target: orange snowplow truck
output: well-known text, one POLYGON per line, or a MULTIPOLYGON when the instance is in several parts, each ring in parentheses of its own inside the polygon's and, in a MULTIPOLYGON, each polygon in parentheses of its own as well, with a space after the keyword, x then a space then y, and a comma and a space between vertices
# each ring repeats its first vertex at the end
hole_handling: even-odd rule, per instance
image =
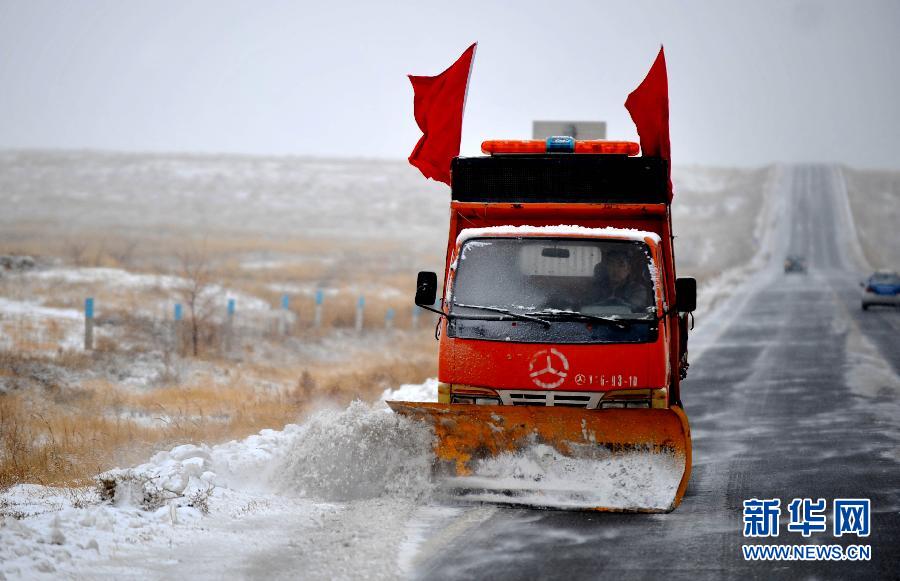
MULTIPOLYGON (((688 483, 691 463, 690 431, 680 400, 680 382, 687 370, 687 318, 696 306, 696 282, 690 278, 676 278, 667 161, 639 156, 636 142, 579 141, 557 136, 544 141, 486 141, 481 147, 488 156, 453 159, 450 223, 442 299, 436 309, 437 274, 419 272, 415 304, 439 314, 439 403, 389 402, 394 411, 430 422, 435 428, 438 470, 457 482, 469 476, 478 490, 486 486, 482 468, 500 457, 511 457, 538 448, 563 462, 592 462, 613 472, 590 485, 580 481, 571 494, 597 510, 669 512, 679 504, 688 483), (628 457, 638 482, 628 486, 654 488, 643 496, 616 493, 592 497, 590 487, 607 490, 616 487, 617 459, 628 457), (654 474, 645 478, 639 475, 642 465, 655 462, 654 474)), ((534 500, 532 483, 503 482, 498 487, 513 503, 526 487, 534 500)), ((578 504, 548 500, 546 506, 570 507, 578 504)))

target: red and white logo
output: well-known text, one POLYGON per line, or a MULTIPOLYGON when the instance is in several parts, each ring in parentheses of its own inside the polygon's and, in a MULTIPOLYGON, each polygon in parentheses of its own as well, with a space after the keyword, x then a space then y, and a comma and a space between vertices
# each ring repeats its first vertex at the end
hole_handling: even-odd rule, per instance
POLYGON ((565 380, 568 374, 569 366, 567 358, 559 351, 554 348, 547 350, 542 350, 536 353, 532 358, 529 364, 529 374, 535 384, 539 387, 546 389, 553 389, 561 385, 565 380))

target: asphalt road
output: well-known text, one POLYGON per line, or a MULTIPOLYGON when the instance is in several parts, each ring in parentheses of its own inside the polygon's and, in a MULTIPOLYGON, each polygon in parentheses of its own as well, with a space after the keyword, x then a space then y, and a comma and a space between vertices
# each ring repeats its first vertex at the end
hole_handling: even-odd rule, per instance
POLYGON ((694 465, 690 484, 681 506, 670 514, 646 515, 504 509, 418 561, 416 576, 425 579, 494 579, 771 578, 900 579, 900 313, 890 309, 860 310, 859 282, 867 269, 859 252, 839 171, 826 165, 784 168, 778 186, 777 226, 773 230, 768 264, 717 312, 717 320, 703 326, 692 344, 693 364, 681 391, 694 436, 694 465), (741 544, 871 544, 871 561, 745 562, 741 544), (741 503, 750 498, 779 498, 784 508, 779 537, 770 539, 744 539, 741 503), (871 498, 872 507, 871 535, 832 537, 831 504, 835 498, 871 498), (800 533, 787 532, 788 504, 794 498, 827 499, 828 530, 805 539, 800 533), (784 274, 781 261, 789 252, 807 256, 809 271, 804 274, 784 274))

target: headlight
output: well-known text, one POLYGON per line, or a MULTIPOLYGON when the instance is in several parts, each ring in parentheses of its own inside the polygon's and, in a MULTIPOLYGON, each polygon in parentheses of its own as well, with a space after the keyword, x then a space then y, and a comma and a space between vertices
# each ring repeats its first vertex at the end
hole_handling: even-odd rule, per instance
POLYGON ((459 404, 491 405, 500 405, 501 403, 498 398, 482 397, 476 397, 456 395, 452 395, 450 403, 459 404))
POLYGON ((650 389, 618 390, 606 392, 600 402, 600 409, 617 408, 667 408, 667 388, 661 388, 659 389, 650 389))
POLYGON ((476 405, 500 405, 501 403, 499 399, 495 398, 490 398, 479 397, 475 398, 476 405))
POLYGON ((497 393, 494 389, 476 386, 442 383, 439 387, 439 396, 442 395, 440 387, 444 386, 446 400, 445 403, 458 404, 489 405, 501 405, 501 401, 497 393))

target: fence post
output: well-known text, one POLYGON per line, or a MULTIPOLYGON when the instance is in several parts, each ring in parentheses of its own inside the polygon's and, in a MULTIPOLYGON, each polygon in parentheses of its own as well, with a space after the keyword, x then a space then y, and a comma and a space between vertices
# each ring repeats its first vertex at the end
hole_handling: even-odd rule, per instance
POLYGON ((288 294, 282 294, 281 304, 282 310, 280 321, 281 319, 281 334, 287 336, 290 331, 292 314, 290 310, 290 298, 288 294))
POLYGON ((395 313, 393 308, 388 308, 385 317, 385 329, 390 331, 393 327, 393 322, 395 313))
POLYGON ((235 299, 231 298, 227 300, 227 313, 225 335, 225 351, 230 352, 232 348, 233 340, 235 311, 236 309, 235 299))
POLYGON ((94 315, 94 297, 89 297, 85 299, 85 320, 84 343, 84 348, 87 352, 93 350, 93 337, 94 315))
POLYGON ((174 323, 173 327, 174 331, 174 341, 176 350, 179 355, 184 355, 184 338, 183 315, 183 311, 182 304, 176 303, 174 306, 174 323))
POLYGON ((365 300, 363 295, 360 295, 357 305, 356 315, 355 328, 358 333, 362 332, 364 320, 364 314, 365 300))
POLYGON ((314 327, 317 329, 321 328, 322 312, 324 295, 323 290, 319 289, 316 292, 315 301, 314 327))

